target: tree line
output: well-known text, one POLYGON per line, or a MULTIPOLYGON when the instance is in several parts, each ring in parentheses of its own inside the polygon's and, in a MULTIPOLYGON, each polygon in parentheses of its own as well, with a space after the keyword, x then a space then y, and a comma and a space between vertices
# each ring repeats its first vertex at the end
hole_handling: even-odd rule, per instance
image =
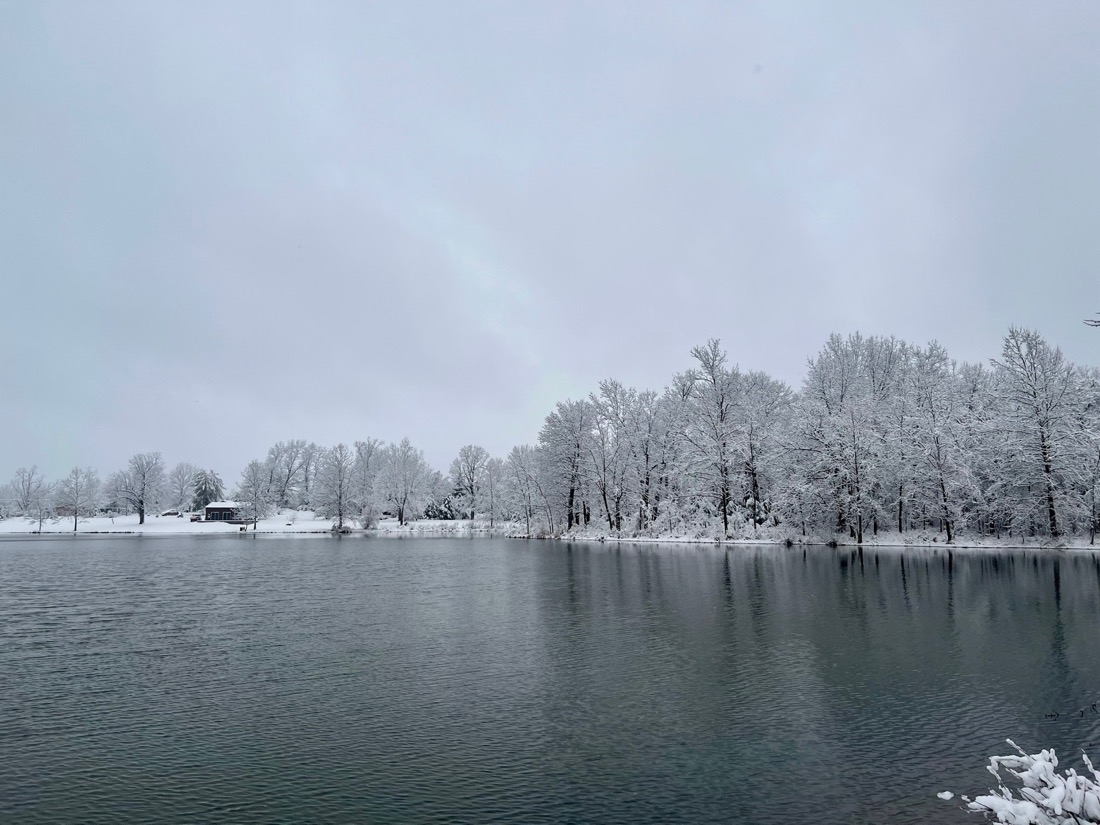
MULTIPOLYGON (((503 521, 527 536, 595 532, 624 536, 761 537, 846 537, 861 543, 869 533, 930 531, 950 543, 960 534, 1060 539, 1086 534, 1092 542, 1100 525, 1100 369, 1075 365, 1034 330, 1010 328, 999 356, 984 364, 957 363, 937 342, 918 347, 890 337, 833 334, 809 363, 799 391, 760 371, 746 371, 733 364, 717 339, 691 350, 691 365, 660 391, 631 389, 609 378, 585 399, 559 401, 546 418, 535 443, 514 447, 506 457, 494 457, 477 444, 462 447, 446 474, 432 468, 407 438, 396 444, 370 439, 325 448, 303 440, 279 442, 245 467, 232 493, 248 519, 258 519, 278 509, 308 509, 333 520, 335 529, 373 526, 384 512, 403 522, 421 517, 483 519, 492 527, 503 521)), ((159 453, 139 453, 101 484, 94 470, 75 467, 66 478, 50 483, 34 468, 17 470, 2 505, 12 513, 32 518, 81 515, 101 508, 144 515, 152 507, 198 508, 226 494, 218 475, 185 463, 167 470, 159 453)))

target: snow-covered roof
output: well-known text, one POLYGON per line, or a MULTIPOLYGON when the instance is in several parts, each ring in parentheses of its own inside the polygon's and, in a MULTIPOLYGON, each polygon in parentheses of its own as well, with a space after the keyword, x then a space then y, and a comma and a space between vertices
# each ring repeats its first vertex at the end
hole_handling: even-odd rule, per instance
POLYGON ((241 506, 237 501, 214 501, 207 504, 205 508, 240 508, 241 506))

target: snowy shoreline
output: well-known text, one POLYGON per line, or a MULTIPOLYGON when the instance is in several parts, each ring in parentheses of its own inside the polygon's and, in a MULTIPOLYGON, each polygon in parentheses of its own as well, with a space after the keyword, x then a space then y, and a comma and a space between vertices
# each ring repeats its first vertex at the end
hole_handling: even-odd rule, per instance
MULTIPOLYGON (((333 519, 317 517, 310 511, 292 511, 261 519, 256 526, 213 522, 193 522, 185 518, 166 516, 147 516, 145 525, 139 525, 137 516, 102 516, 81 518, 76 533, 70 519, 47 519, 38 532, 38 522, 22 517, 0 519, 0 539, 76 536, 131 536, 138 537, 258 535, 272 536, 333 535, 333 519)), ((671 535, 665 536, 616 536, 596 531, 579 532, 563 536, 526 536, 520 524, 506 524, 491 527, 484 521, 438 520, 421 520, 399 525, 395 519, 384 519, 373 529, 353 528, 343 535, 399 538, 406 537, 469 537, 478 536, 607 544, 690 545, 720 547, 755 546, 788 546, 792 548, 826 545, 845 550, 858 550, 861 546, 849 539, 841 540, 837 537, 798 537, 770 531, 762 536, 722 539, 712 536, 671 535)), ((862 549, 978 551, 1014 550, 1100 553, 1100 545, 1089 545, 1087 537, 1078 537, 1065 544, 1054 545, 1048 539, 1022 543, 1017 539, 967 537, 947 545, 937 534, 915 531, 910 534, 885 533, 863 540, 862 549)))

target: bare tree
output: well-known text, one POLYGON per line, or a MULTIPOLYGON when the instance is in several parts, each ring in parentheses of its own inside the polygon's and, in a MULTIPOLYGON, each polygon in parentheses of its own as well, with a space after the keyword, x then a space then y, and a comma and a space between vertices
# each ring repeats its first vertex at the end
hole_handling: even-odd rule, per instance
POLYGON ((407 436, 397 445, 391 444, 382 452, 383 459, 379 479, 380 495, 398 519, 400 524, 404 525, 409 516, 420 509, 430 481, 430 470, 421 451, 413 447, 407 436))
POLYGON ((540 452, 538 456, 541 472, 538 480, 542 491, 565 511, 565 531, 588 526, 591 518, 591 510, 586 481, 585 462, 592 433, 593 408, 587 400, 558 402, 555 408, 547 417, 539 434, 540 452))
POLYGON ((16 513, 20 515, 28 515, 34 508, 34 503, 48 494, 48 485, 43 474, 39 471, 36 464, 29 468, 21 468, 17 469, 9 486, 11 505, 16 513))
POLYGON ((264 462, 253 460, 244 468, 236 497, 241 505, 245 516, 251 519, 255 531, 259 519, 267 516, 270 511, 274 494, 271 488, 271 483, 268 465, 264 462))
POLYGON ((38 532, 41 532, 43 522, 52 512, 53 499, 57 485, 47 481, 35 465, 30 468, 18 468, 9 487, 12 507, 17 514, 36 520, 38 524, 38 532))
POLYGON ((313 486, 318 470, 320 459, 323 449, 315 443, 311 442, 302 448, 301 463, 297 493, 295 497, 296 506, 300 509, 312 506, 313 498, 313 486))
POLYGON ((788 437, 789 448, 796 453, 795 472, 801 478, 800 517, 816 511, 823 527, 830 512, 836 531, 845 531, 861 545, 868 525, 877 532, 880 512, 897 503, 906 486, 885 484, 884 468, 888 463, 886 453, 890 420, 885 413, 898 390, 901 346, 896 340, 853 334, 846 338, 833 334, 819 354, 810 363, 788 437))
POLYGON ((544 512, 547 531, 552 535, 557 531, 553 504, 544 480, 556 472, 544 447, 532 447, 528 445, 521 445, 513 448, 504 466, 505 486, 505 496, 513 512, 522 514, 526 525, 526 536, 532 537, 532 521, 540 509, 544 512))
POLYGON ((685 469, 711 500, 722 521, 723 536, 729 537, 729 523, 734 477, 739 463, 735 448, 735 417, 740 399, 741 374, 737 368, 729 369, 726 365, 727 357, 717 339, 711 339, 705 346, 693 348, 691 352, 698 366, 679 379, 690 391, 687 396, 687 417, 683 435, 684 441, 685 469))
POLYGON ((500 486, 504 476, 504 463, 502 459, 493 457, 489 459, 485 464, 484 483, 485 502, 487 506, 491 529, 495 524, 495 516, 499 509, 500 497, 500 486))
POLYGON ((164 462, 159 452, 134 454, 129 461, 128 467, 114 477, 112 486, 116 487, 122 498, 130 504, 139 515, 139 524, 144 524, 146 511, 157 507, 165 492, 166 476, 164 462))
POLYGON ((365 529, 375 526, 376 518, 376 497, 375 484, 381 460, 382 443, 379 439, 369 438, 364 441, 356 441, 354 445, 355 455, 353 471, 353 501, 360 514, 360 522, 365 529))
POLYGON ((450 466, 450 479, 466 514, 471 519, 475 518, 477 508, 481 502, 481 495, 486 466, 490 457, 485 449, 476 445, 464 445, 450 466))
POLYGON ((168 489, 168 499, 170 506, 182 510, 186 510, 194 497, 194 484, 198 469, 195 465, 185 462, 180 462, 169 472, 167 485, 168 489))
POLYGON ((520 514, 525 521, 525 535, 531 537, 531 521, 535 514, 535 485, 533 477, 531 456, 532 448, 526 445, 514 447, 504 465, 506 477, 504 491, 506 500, 513 515, 520 514))
POLYGON ((1059 538, 1063 532, 1058 520, 1058 502, 1064 486, 1064 463, 1068 454, 1069 426, 1075 405, 1076 371, 1058 348, 1052 347, 1035 331, 1013 327, 1004 340, 1001 361, 991 361, 998 373, 1005 424, 1005 435, 1017 445, 1021 460, 1018 465, 1019 479, 1039 491, 1050 537, 1059 538))
POLYGON ((277 442, 268 452, 267 463, 269 470, 272 491, 275 495, 277 506, 289 506, 291 498, 296 492, 296 488, 302 484, 304 468, 309 457, 307 445, 303 439, 277 442))
POLYGON ((92 513, 98 500, 100 482, 95 469, 76 467, 59 483, 55 499, 57 509, 66 515, 72 513, 74 534, 77 530, 79 516, 92 513))
POLYGON ((356 454, 342 443, 323 452, 319 463, 314 492, 315 505, 320 514, 336 519, 335 530, 343 531, 345 520, 351 517, 353 512, 352 497, 356 454))

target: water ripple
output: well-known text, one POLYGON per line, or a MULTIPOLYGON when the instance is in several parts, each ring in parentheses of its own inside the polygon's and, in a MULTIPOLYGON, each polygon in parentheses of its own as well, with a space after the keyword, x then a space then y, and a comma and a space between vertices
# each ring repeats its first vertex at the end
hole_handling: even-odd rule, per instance
POLYGON ((1051 707, 1078 709, 1100 698, 1100 572, 1091 559, 1020 554, 980 555, 812 550, 608 547, 480 539, 370 540, 235 538, 36 540, 0 543, 0 820, 10 823, 317 822, 901 823, 970 821, 934 795, 938 790, 977 791, 988 786, 982 766, 1008 735, 1034 747, 1056 745, 1070 763, 1083 746, 1099 756, 1100 717, 1043 719, 1051 707))

